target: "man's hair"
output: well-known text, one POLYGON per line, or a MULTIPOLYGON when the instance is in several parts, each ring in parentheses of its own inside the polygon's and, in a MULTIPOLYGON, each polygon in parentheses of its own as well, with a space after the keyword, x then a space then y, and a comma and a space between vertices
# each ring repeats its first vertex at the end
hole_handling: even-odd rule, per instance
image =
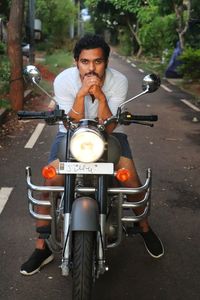
POLYGON ((106 42, 105 42, 104 38, 98 35, 94 34, 87 34, 81 38, 76 44, 73 51, 74 55, 74 59, 77 60, 79 59, 80 54, 82 50, 86 50, 100 48, 102 49, 104 54, 104 58, 106 61, 107 63, 110 52, 110 48, 106 42))

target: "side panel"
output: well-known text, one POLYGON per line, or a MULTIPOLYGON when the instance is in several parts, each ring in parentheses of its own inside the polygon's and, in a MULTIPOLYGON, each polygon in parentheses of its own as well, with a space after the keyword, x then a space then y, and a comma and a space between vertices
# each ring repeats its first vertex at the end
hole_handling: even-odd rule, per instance
POLYGON ((72 208, 71 221, 71 230, 74 231, 98 231, 99 229, 99 211, 97 201, 89 197, 80 197, 74 201, 72 208))

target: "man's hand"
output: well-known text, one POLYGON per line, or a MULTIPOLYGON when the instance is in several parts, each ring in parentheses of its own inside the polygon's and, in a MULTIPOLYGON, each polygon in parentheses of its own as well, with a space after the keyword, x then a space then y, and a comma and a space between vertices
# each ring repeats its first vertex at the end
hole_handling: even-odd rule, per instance
POLYGON ((93 97, 101 101, 102 96, 104 95, 101 88, 102 86, 102 80, 96 75, 91 75, 87 74, 89 75, 85 75, 82 82, 82 86, 80 90, 79 91, 79 95, 84 96, 88 95, 89 94, 95 96, 93 97))

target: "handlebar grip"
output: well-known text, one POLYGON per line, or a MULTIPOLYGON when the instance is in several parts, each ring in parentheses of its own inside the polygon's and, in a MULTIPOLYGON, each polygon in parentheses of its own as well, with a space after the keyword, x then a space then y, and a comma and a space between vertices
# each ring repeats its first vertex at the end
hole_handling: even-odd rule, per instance
POLYGON ((41 112, 25 111, 18 111, 17 114, 19 119, 44 119, 46 115, 46 112, 41 112))
POLYGON ((129 120, 129 117, 128 120, 139 121, 149 121, 153 122, 158 120, 158 116, 156 115, 132 115, 129 120))

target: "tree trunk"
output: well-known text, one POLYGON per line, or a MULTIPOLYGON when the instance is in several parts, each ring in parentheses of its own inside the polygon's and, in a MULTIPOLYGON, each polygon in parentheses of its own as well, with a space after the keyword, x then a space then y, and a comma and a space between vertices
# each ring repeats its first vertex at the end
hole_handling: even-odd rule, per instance
POLYGON ((180 45, 181 49, 184 49, 184 36, 187 31, 189 27, 189 23, 191 11, 191 0, 183 0, 181 4, 175 4, 174 7, 175 12, 178 26, 177 31, 179 38, 180 45), (186 11, 186 16, 184 20, 184 17, 184 11, 186 11))
POLYGON ((139 48, 136 56, 138 59, 141 55, 143 50, 142 47, 140 40, 137 34, 137 30, 134 30, 132 26, 128 17, 127 16, 126 21, 128 26, 130 30, 130 31, 135 39, 137 43, 139 48))
POLYGON ((8 28, 8 54, 10 62, 11 71, 10 90, 10 97, 11 105, 12 109, 16 111, 22 109, 23 107, 24 90, 22 72, 23 63, 22 54, 21 44, 22 36, 22 29, 24 13, 24 0, 12 0, 9 19, 8 28))

